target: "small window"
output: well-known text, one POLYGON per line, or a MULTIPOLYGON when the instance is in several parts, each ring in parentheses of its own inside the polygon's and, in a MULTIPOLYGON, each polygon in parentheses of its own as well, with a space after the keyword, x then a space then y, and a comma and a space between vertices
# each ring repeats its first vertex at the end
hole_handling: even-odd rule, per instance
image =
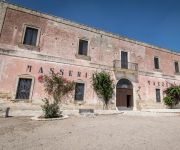
POLYGON ((37 41, 38 29, 29 27, 26 27, 25 33, 24 37, 23 44, 29 45, 36 46, 37 41))
POLYGON ((84 97, 84 83, 76 83, 75 88, 75 100, 79 101, 83 101, 84 97))
POLYGON ((177 61, 175 63, 174 61, 175 69, 175 73, 179 73, 179 65, 177 61))
POLYGON ((79 40, 79 49, 78 53, 79 55, 83 55, 87 56, 88 46, 88 41, 84 40, 79 40))
POLYGON ((154 65, 155 69, 159 69, 159 58, 158 57, 154 57, 154 65))
POLYGON ((156 102, 161 102, 160 89, 156 89, 156 102))

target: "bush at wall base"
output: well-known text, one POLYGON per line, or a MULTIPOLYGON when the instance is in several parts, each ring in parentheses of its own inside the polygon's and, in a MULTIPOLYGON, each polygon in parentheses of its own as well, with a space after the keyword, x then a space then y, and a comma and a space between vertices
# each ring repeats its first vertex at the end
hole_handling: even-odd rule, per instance
POLYGON ((163 92, 167 95, 164 99, 164 103, 171 108, 176 105, 179 104, 180 100, 180 86, 178 85, 170 85, 172 86, 168 88, 163 92))
POLYGON ((174 101, 172 97, 170 96, 166 96, 165 98, 164 96, 164 100, 163 98, 165 105, 166 105, 170 107, 171 108, 173 108, 174 104, 174 101))
POLYGON ((43 98, 44 105, 41 106, 44 113, 44 117, 47 118, 56 118, 61 117, 61 114, 60 109, 58 103, 54 101, 51 103, 49 101, 46 97, 44 100, 43 98))

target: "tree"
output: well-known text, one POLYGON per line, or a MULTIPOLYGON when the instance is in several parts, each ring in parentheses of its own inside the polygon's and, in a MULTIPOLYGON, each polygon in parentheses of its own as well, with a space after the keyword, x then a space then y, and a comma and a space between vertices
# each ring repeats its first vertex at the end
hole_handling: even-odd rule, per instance
POLYGON ((172 87, 167 88, 164 92, 166 93, 166 97, 164 99, 165 104, 171 107, 172 109, 173 105, 175 105, 179 104, 180 100, 180 86, 174 85, 170 86, 172 87))
POLYGON ((69 81, 61 76, 59 73, 55 73, 53 72, 49 75, 45 75, 41 76, 38 78, 39 82, 43 83, 44 87, 45 87, 45 91, 47 92, 49 96, 53 98, 53 103, 50 103, 49 99, 45 98, 43 101, 46 103, 42 106, 42 108, 45 114, 46 119, 47 118, 58 117, 60 112, 59 104, 62 102, 62 98, 69 93, 74 90, 74 85, 76 84, 72 81, 69 81))
POLYGON ((111 78, 110 74, 104 71, 100 72, 97 72, 93 74, 92 79, 92 84, 93 88, 97 94, 99 98, 102 98, 104 102, 104 105, 107 109, 108 107, 109 102, 113 95, 113 88, 114 90, 113 80, 111 78))

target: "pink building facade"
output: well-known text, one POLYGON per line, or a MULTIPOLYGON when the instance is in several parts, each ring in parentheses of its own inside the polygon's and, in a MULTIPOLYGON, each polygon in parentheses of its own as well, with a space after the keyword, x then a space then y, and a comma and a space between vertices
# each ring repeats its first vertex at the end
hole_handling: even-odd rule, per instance
POLYGON ((179 70, 180 54, 141 42, 136 41, 89 27, 60 18, 41 13, 14 5, 1 2, 0 5, 0 97, 9 100, 22 101, 37 104, 41 104, 43 99, 46 95, 42 84, 38 81, 38 77, 43 74, 47 74, 52 70, 61 73, 66 79, 76 81, 76 88, 72 95, 69 96, 66 105, 72 107, 81 107, 102 108, 102 101, 98 98, 91 85, 91 78, 94 72, 104 70, 110 73, 114 82, 116 87, 114 91, 114 95, 111 101, 111 108, 121 107, 137 109, 148 108, 164 108, 163 99, 164 96, 163 91, 172 84, 180 85, 180 75, 179 70))

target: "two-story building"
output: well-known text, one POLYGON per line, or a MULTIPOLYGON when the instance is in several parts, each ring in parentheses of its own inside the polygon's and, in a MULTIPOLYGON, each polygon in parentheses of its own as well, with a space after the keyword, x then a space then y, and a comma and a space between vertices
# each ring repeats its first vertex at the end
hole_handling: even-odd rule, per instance
POLYGON ((34 103, 41 103, 41 101, 46 95, 42 83, 38 82, 38 77, 43 74, 47 74, 51 71, 59 72, 63 76, 69 80, 74 80, 76 83, 74 94, 68 98, 67 105, 85 107, 90 107, 97 108, 102 105, 101 99, 98 98, 91 85, 91 78, 94 72, 104 70, 109 71, 116 86, 111 104, 112 108, 119 107, 124 107, 137 109, 142 108, 160 108, 164 107, 163 100, 163 91, 172 84, 180 84, 179 64, 180 60, 180 54, 169 50, 116 35, 93 28, 64 19, 35 11, 26 8, 3 2, 0 5, 0 97, 12 100, 29 102, 34 103))

